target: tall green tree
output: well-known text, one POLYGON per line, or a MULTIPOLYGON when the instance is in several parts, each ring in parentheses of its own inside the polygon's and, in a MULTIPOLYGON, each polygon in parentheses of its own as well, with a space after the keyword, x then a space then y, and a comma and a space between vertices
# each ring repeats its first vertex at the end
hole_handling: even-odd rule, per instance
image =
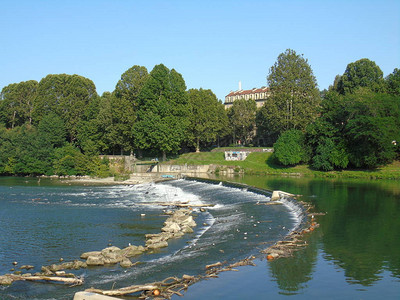
POLYGON ((134 136, 137 149, 150 149, 156 151, 162 152, 164 160, 167 153, 176 153, 180 148, 181 144, 186 137, 187 128, 189 124, 188 116, 189 112, 188 98, 185 81, 181 75, 173 69, 170 70, 162 64, 154 66, 149 76, 138 97, 139 103, 137 114, 137 120, 134 127, 134 136))
POLYGON ((122 74, 120 79, 116 85, 114 93, 117 98, 124 98, 131 102, 134 107, 138 106, 137 105, 137 98, 146 81, 148 78, 148 72, 146 68, 147 67, 135 65, 129 69, 122 74))
POLYGON ((190 120, 190 125, 188 131, 188 135, 189 143, 196 148, 196 152, 200 152, 200 144, 203 143, 215 142, 222 130, 221 126, 227 121, 226 113, 221 102, 220 102, 212 91, 208 89, 206 90, 201 88, 199 89, 191 89, 188 91, 190 110, 189 118, 190 120), (223 114, 220 112, 225 112, 225 119, 223 114))
POLYGON ((32 124, 33 112, 34 107, 34 103, 36 99, 38 87, 38 82, 34 80, 30 80, 25 82, 15 83, 9 85, 3 88, 0 95, 1 109, 3 113, 3 117, 8 127, 13 128, 16 126, 19 126, 25 123, 32 124))
POLYGON ((387 88, 389 93, 396 95, 400 95, 400 69, 396 68, 395 68, 393 72, 386 77, 387 88))
POLYGON ((319 92, 316 80, 313 74, 311 67, 306 59, 301 55, 296 54, 294 50, 289 49, 279 55, 277 60, 270 70, 267 79, 271 94, 262 109, 265 111, 262 115, 267 119, 264 122, 271 132, 279 133, 291 129, 297 129, 302 130, 317 117, 317 112, 320 101, 319 92))
POLYGON ((360 88, 352 94, 341 95, 334 91, 329 91, 322 104, 321 117, 307 128, 307 140, 313 149, 313 167, 323 170, 342 169, 348 166, 371 169, 392 162, 399 148, 396 142, 400 139, 400 102, 397 96, 386 94, 374 93, 368 88, 360 88))
POLYGON ((90 106, 90 103, 98 97, 94 83, 90 79, 77 75, 71 75, 63 74, 53 75, 51 74, 42 79, 39 83, 38 90, 38 95, 35 104, 34 112, 36 117, 36 121, 39 122, 43 117, 51 112, 55 113, 63 119, 67 131, 68 137, 70 141, 76 141, 77 137, 79 123, 85 114, 86 109, 90 106))
POLYGON ((337 91, 341 94, 353 93, 359 88, 368 88, 375 92, 385 92, 385 83, 383 77, 383 73, 379 67, 375 62, 370 60, 366 58, 363 58, 355 62, 348 64, 344 73, 340 78, 339 84, 338 82, 337 87, 337 91))
POLYGON ((233 130, 234 144, 237 141, 245 145, 249 144, 254 136, 254 132, 256 124, 256 112, 257 108, 256 103, 253 99, 246 100, 242 98, 233 102, 233 105, 229 109, 227 113, 230 121, 231 126, 233 130))

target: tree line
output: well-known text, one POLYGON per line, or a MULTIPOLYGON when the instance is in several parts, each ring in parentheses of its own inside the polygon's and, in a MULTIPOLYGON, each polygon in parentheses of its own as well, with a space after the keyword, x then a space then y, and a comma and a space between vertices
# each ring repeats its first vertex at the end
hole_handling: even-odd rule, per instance
MULTIPOLYGON (((274 156, 277 162, 283 165, 295 165, 299 163, 308 163, 313 169, 326 171, 356 168, 373 169, 392 162, 400 157, 400 72, 397 68, 384 79, 382 71, 376 63, 368 59, 361 59, 347 65, 343 75, 338 75, 331 86, 317 95, 312 73, 308 70, 308 82, 300 75, 305 69, 299 62, 294 68, 299 75, 293 77, 298 80, 293 81, 287 80, 292 73, 293 64, 278 59, 277 65, 271 68, 268 79, 271 83, 271 106, 267 105, 260 110, 259 117, 265 122, 260 125, 276 129, 277 140, 274 146, 275 152, 274 156), (282 117, 275 120, 271 120, 271 113, 282 112, 282 117), (292 106, 296 110, 296 103, 302 106, 295 117, 291 112, 292 106), (274 87, 274 83, 278 83, 278 88, 274 87), (283 91, 284 97, 280 96, 283 91)), ((294 55, 291 51, 287 51, 286 56, 294 55)))
POLYGON ((161 64, 154 67, 150 73, 144 66, 135 65, 122 74, 113 91, 98 95, 94 83, 89 79, 78 75, 50 74, 38 82, 33 80, 11 84, 3 88, 0 95, 0 174, 11 175, 78 175, 89 174, 100 176, 109 174, 107 159, 99 160, 99 154, 127 154, 134 153, 138 156, 167 156, 180 152, 197 151, 215 146, 240 143, 246 145, 256 144, 261 140, 275 147, 275 158, 279 164, 290 165, 305 162, 317 169, 326 170, 354 167, 365 167, 372 168, 392 161, 399 152, 400 112, 400 75, 397 69, 385 79, 379 67, 367 58, 348 65, 343 75, 336 77, 332 86, 327 90, 320 92, 311 68, 306 58, 289 49, 278 56, 276 63, 271 67, 267 79, 271 94, 264 106, 257 110, 255 100, 236 100, 228 111, 210 89, 187 89, 183 76, 175 70, 161 64))
POLYGON ((107 161, 100 161, 98 154, 127 154, 134 153, 140 156, 161 156, 165 159, 167 154, 175 154, 182 149, 192 150, 212 145, 229 134, 229 120, 223 105, 210 89, 187 89, 182 75, 175 70, 159 64, 149 74, 145 67, 136 65, 123 73, 113 92, 105 92, 101 97, 97 94, 95 85, 90 79, 77 75, 57 74, 48 75, 39 82, 33 80, 11 84, 3 88, 0 95, 0 174, 17 175, 37 175, 41 174, 74 175, 92 174, 100 175, 107 171, 107 161))

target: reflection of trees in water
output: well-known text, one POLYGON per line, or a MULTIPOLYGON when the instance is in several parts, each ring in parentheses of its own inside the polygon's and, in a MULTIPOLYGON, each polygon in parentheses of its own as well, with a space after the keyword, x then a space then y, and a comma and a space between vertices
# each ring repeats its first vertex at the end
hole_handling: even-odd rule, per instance
POLYGON ((322 186, 319 194, 330 195, 318 200, 318 208, 329 213, 320 220, 322 225, 324 250, 327 254, 326 259, 331 260, 344 269, 348 282, 369 286, 380 279, 380 275, 384 269, 390 270, 394 276, 400 277, 400 261, 397 256, 400 248, 400 218, 396 217, 400 214, 400 203, 398 197, 389 189, 386 183, 381 186, 380 182, 358 183, 339 183, 322 186))
MULTIPOLYGON (((316 206, 316 211, 327 212, 325 216, 318 218, 321 227, 317 230, 323 233, 323 247, 326 254, 325 259, 331 260, 343 269, 348 282, 368 286, 379 280, 383 271, 387 270, 392 273, 392 276, 400 278, 400 261, 399 257, 400 241, 400 186, 398 181, 383 180, 331 179, 269 177, 258 177, 245 175, 241 181, 245 183, 272 190, 277 189, 292 193, 305 195, 300 199, 304 201, 310 200, 316 206)), ((292 278, 294 274, 282 275, 278 276, 292 278)), ((286 270, 297 268, 288 264, 286 270)), ((279 273, 288 272, 281 270, 284 266, 278 268, 279 273)), ((285 264, 276 260, 275 264, 285 264)), ((294 257, 292 264, 297 263, 294 257)))
POLYGON ((306 239, 308 246, 296 252, 294 252, 292 257, 282 258, 269 262, 272 277, 276 278, 277 282, 282 294, 297 294, 298 291, 306 287, 305 283, 312 279, 312 275, 317 258, 318 247, 317 243, 319 234, 318 230, 313 234, 312 234, 306 239))

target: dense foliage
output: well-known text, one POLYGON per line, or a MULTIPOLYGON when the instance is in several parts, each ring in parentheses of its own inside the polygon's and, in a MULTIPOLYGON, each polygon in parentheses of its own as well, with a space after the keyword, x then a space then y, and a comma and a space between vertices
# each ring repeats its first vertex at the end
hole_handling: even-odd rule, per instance
POLYGON ((307 150, 304 146, 305 142, 305 137, 303 132, 299 130, 295 129, 291 129, 282 133, 274 145, 274 156, 277 161, 281 164, 286 166, 290 165, 294 165, 299 163, 308 161, 308 155, 307 150))
POLYGON ((317 111, 320 101, 319 92, 317 88, 317 83, 310 66, 305 58, 301 55, 296 54, 294 50, 289 49, 279 55, 277 61, 271 68, 267 78, 271 94, 266 104, 261 108, 261 112, 258 117, 258 122, 257 126, 262 130, 278 134, 291 129, 303 129, 317 117, 317 111))
POLYGON ((343 74, 337 76, 328 91, 319 92, 311 67, 303 56, 290 49, 280 55, 270 70, 268 80, 271 94, 263 107, 258 110, 254 100, 237 99, 227 111, 211 90, 203 89, 187 89, 182 75, 175 70, 157 64, 149 74, 144 66, 135 65, 122 74, 113 91, 98 95, 94 83, 89 79, 78 75, 50 74, 38 82, 33 80, 10 84, 2 89, 0 96, 0 175, 84 175, 106 176, 110 174, 108 160, 99 158, 99 154, 129 154, 159 156, 173 155, 181 151, 199 151, 218 144, 224 146, 240 142, 244 145, 257 144, 260 137, 275 147, 274 161, 284 166, 307 163, 314 169, 326 171, 350 168, 363 168, 372 169, 391 162, 400 156, 400 73, 398 68, 385 78, 379 67, 369 59, 362 59, 348 65, 343 74))
POLYGON ((228 111, 228 115, 230 120, 230 124, 233 132, 233 139, 235 142, 237 139, 239 144, 248 145, 254 136, 254 131, 256 124, 256 103, 253 99, 247 100, 243 99, 239 99, 234 102, 232 106, 228 111))

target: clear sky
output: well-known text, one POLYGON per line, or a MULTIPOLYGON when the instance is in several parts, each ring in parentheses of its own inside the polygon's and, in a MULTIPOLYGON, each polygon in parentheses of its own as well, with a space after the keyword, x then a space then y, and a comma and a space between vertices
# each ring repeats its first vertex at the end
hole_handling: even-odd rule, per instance
POLYGON ((164 0, 160 1, 108 0, 58 0, 0 0, 0 89, 9 84, 33 79, 39 81, 48 74, 78 74, 93 80, 100 95, 105 91, 113 91, 122 73, 134 65, 146 66, 149 72, 157 64, 162 63, 182 74, 188 88, 209 88, 222 100, 232 90, 237 90, 239 80, 244 90, 267 85, 266 76, 280 53, 289 48, 306 57, 312 68, 320 89, 328 88, 337 74, 342 74, 348 64, 362 58, 367 58, 376 62, 386 76, 396 68, 400 68, 400 0, 358 1, 354 0, 278 1, 257 0, 229 1, 218 0, 186 1, 164 0))

